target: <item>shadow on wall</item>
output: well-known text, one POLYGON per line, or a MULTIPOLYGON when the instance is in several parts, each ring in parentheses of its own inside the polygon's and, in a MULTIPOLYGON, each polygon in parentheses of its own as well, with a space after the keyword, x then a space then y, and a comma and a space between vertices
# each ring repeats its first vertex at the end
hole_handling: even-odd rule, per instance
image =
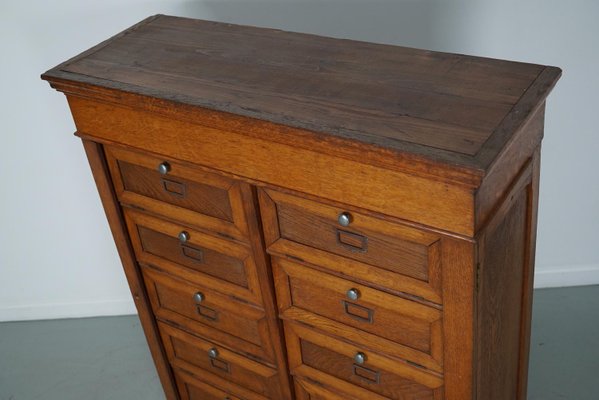
POLYGON ((213 20, 233 23, 282 29, 289 31, 303 32, 335 37, 398 45, 441 51, 461 52, 470 47, 468 43, 476 39, 465 30, 473 25, 465 23, 470 15, 476 15, 477 2, 472 1, 460 2, 444 2, 440 0, 426 0, 322 1, 298 1, 290 0, 268 1, 233 1, 221 0, 214 1, 189 2, 181 6, 183 15, 194 18, 205 18, 209 14, 213 20))

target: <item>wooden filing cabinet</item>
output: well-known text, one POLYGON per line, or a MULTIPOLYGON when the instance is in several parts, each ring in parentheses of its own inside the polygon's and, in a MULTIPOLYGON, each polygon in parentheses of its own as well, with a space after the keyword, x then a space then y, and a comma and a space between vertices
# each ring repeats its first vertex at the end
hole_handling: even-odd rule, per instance
POLYGON ((167 399, 320 400, 362 399, 437 400, 525 400, 526 393, 541 142, 546 98, 562 72, 558 68, 336 39, 296 33, 158 15, 149 18, 42 75, 55 88, 66 95, 79 137, 83 143, 167 399))

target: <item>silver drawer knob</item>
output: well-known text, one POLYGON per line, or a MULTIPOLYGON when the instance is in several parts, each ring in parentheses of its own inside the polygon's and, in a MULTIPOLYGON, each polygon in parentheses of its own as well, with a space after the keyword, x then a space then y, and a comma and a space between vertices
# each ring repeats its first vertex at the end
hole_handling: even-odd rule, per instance
POLYGON ((171 170, 171 167, 169 163, 167 162, 161 162, 163 163, 159 164, 158 168, 157 168, 160 174, 165 175, 171 170))
POLYGON ((357 300, 360 298, 360 294, 361 295, 359 290, 354 288, 350 288, 346 293, 347 297, 352 300, 357 300))
POLYGON ((179 239, 181 243, 185 243, 190 239, 190 235, 188 232, 184 231, 183 231, 178 234, 178 239, 179 239))
POLYGON ((205 296, 204 294, 200 292, 196 292, 193 296, 194 301, 199 304, 205 300, 205 296))
POLYGON ((363 352, 359 352, 354 356, 354 360, 356 364, 363 364, 366 360, 366 356, 363 352))
POLYGON ((338 223, 342 226, 346 227, 349 226, 353 219, 351 214, 348 212, 342 212, 338 217, 338 223))
POLYGON ((219 354, 218 350, 215 348, 211 348, 210 350, 209 348, 208 354, 210 358, 217 358, 219 354))

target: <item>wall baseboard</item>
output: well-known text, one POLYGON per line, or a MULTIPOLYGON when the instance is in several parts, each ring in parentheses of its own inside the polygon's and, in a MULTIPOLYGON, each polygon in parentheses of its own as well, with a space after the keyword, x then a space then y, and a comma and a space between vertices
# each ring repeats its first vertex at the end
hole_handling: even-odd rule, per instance
POLYGON ((535 288, 541 288, 564 287, 574 286, 599 285, 599 264, 590 264, 588 265, 583 265, 563 266, 539 268, 535 271, 535 288))
POLYGON ((0 322, 7 321, 18 321, 35 320, 90 317, 126 315, 137 314, 133 300, 129 298, 119 299, 102 301, 47 304, 0 307, 0 322))

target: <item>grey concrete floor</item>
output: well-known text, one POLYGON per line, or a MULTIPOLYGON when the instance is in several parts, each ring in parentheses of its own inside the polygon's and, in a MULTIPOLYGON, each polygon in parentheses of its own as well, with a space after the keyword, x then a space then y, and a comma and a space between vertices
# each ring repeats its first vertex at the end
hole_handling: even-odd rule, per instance
MULTIPOLYGON (((0 400, 156 400, 164 398, 137 316, 63 320, 0 323, 0 400)), ((535 290, 529 390, 529 400, 599 400, 599 392, 596 383, 599 377, 599 286, 573 288, 535 290)))

